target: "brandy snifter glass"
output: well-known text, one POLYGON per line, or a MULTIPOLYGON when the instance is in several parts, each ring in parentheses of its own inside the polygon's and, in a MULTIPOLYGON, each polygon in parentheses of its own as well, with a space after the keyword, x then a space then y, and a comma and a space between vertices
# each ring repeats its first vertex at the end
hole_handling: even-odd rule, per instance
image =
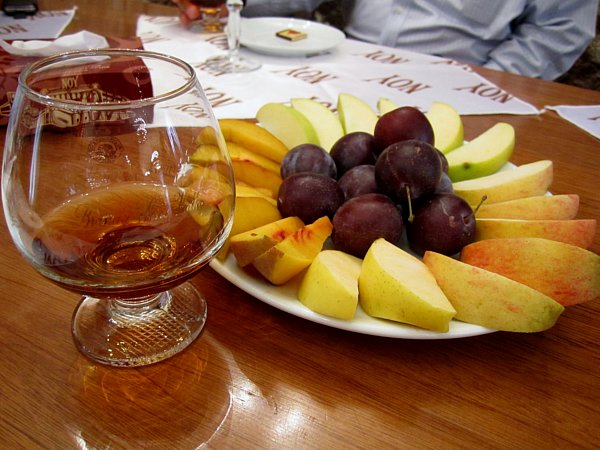
POLYGON ((2 168, 2 194, 4 211, 11 237, 22 255, 40 274, 64 288, 83 295, 72 317, 72 333, 77 349, 96 362, 117 366, 137 366, 158 362, 184 349, 200 334, 207 317, 206 300, 189 281, 219 250, 230 232, 235 200, 234 178, 229 158, 218 124, 193 68, 182 60, 162 54, 140 50, 106 49, 59 54, 34 63, 22 71, 10 114, 2 168))

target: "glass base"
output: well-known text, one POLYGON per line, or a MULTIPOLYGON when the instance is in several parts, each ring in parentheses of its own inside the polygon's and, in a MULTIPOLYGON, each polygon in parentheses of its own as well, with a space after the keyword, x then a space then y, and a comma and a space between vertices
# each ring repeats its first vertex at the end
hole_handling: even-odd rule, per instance
POLYGON ((197 290, 189 283, 184 283, 168 291, 147 298, 127 300, 110 300, 84 296, 75 310, 72 320, 72 335, 78 349, 87 357, 97 362, 113 366, 130 367, 146 365, 161 361, 181 351, 197 338, 206 323, 207 311, 206 302, 197 290))
POLYGON ((209 69, 226 73, 241 73, 253 71, 258 69, 261 67, 261 63, 257 61, 241 57, 221 56, 213 57, 206 60, 206 65, 209 69))

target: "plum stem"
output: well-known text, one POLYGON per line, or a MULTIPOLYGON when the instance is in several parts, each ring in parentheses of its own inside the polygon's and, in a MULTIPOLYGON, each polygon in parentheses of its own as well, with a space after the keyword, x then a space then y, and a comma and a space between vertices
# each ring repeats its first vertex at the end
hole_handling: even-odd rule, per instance
POLYGON ((477 211, 478 211, 483 204, 487 199, 487 195, 483 195, 479 203, 476 207, 472 212, 471 215, 476 216, 477 211))
POLYGON ((409 213, 408 219, 409 223, 412 223, 414 219, 414 214, 413 214, 411 198, 410 187, 408 184, 406 187, 408 203, 409 213))

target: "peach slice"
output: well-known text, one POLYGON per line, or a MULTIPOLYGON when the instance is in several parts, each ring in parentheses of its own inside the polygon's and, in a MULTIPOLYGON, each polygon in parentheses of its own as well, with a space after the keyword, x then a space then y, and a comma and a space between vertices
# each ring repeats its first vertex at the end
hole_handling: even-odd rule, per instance
MULTIPOLYGON (((239 119, 219 119, 220 130, 225 141, 236 143, 253 152, 263 156, 279 164, 289 149, 282 142, 266 129, 252 122, 239 119)), ((214 145, 221 140, 213 128, 206 127, 200 131, 197 141, 198 144, 210 144, 214 145)))
POLYGON ((253 266, 269 281, 273 284, 280 285, 285 283, 308 267, 323 247, 324 243, 331 233, 332 229, 332 224, 329 218, 325 216, 299 229, 260 255, 252 261, 253 266))
POLYGON ((276 198, 282 180, 280 175, 262 167, 249 160, 232 160, 231 162, 236 180, 240 181, 254 187, 265 189, 269 190, 271 198, 276 198))
POLYGON ((269 223, 254 229, 231 236, 230 243, 230 247, 240 267, 244 267, 249 264, 256 258, 297 230, 303 227, 304 223, 298 217, 288 217, 269 223))

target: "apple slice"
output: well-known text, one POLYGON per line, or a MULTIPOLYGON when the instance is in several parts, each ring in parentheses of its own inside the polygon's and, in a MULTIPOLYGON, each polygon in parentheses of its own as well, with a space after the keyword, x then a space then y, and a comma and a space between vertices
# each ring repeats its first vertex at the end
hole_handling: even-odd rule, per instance
POLYGON ((269 281, 275 285, 280 285, 285 283, 308 267, 321 250, 325 241, 331 233, 332 225, 329 217, 325 216, 299 229, 254 259, 251 264, 269 281))
POLYGON ((298 145, 308 143, 319 145, 319 141, 318 136, 314 128, 307 118, 301 113, 291 107, 278 103, 266 103, 257 112, 256 117, 260 124, 281 141, 283 142, 288 149, 292 149, 298 145))
POLYGON ((551 220, 531 220, 509 219, 477 218, 476 223, 476 227, 474 240, 478 241, 486 239, 503 238, 528 237, 535 237, 544 238, 567 243, 583 248, 588 248, 592 245, 596 230, 597 224, 595 219, 551 220))
POLYGON ((378 117, 374 110, 364 101, 353 95, 346 93, 341 93, 338 97, 337 107, 339 119, 344 129, 345 134, 360 131, 373 134, 378 117))
POLYGON ((336 141, 344 135, 344 130, 337 116, 323 104, 310 98, 291 98, 292 107, 302 113, 312 125, 318 136, 319 145, 328 152, 336 141))
POLYGON ((567 194, 565 195, 546 195, 529 197, 502 202, 488 204, 484 202, 477 211, 476 216, 478 218, 532 219, 560 220, 565 220, 574 219, 578 213, 579 205, 579 196, 575 194, 567 194))
POLYGON ((553 165, 551 160, 541 160, 533 163, 521 165, 512 170, 501 171, 484 177, 453 183, 454 193, 465 199, 471 205, 478 205, 484 195, 488 197, 485 203, 493 203, 534 196, 544 195, 553 181, 553 165))
POLYGON ((244 232, 230 236, 230 247, 240 267, 245 267, 257 257, 297 230, 303 227, 304 223, 298 217, 287 217, 244 232))
POLYGON ((301 282, 298 292, 298 299, 306 306, 317 313, 344 320, 351 320, 355 315, 358 303, 358 279, 361 269, 362 260, 340 251, 334 250, 322 250, 310 265, 301 282))
POLYGON ((379 116, 381 116, 388 112, 393 110, 399 108, 399 105, 398 105, 388 98, 380 97, 377 102, 377 106, 379 114, 379 116))
POLYGON ((600 297, 600 256, 592 252, 570 244, 541 238, 508 238, 506 239, 489 239, 465 246, 462 250, 460 256, 461 261, 501 275, 524 284, 545 294, 564 306, 568 306, 594 300, 600 297))
POLYGON ((426 115, 432 126, 434 133, 434 137, 435 147, 443 153, 447 153, 463 145, 464 139, 464 129, 461 117, 457 111, 449 104, 441 102, 433 102, 426 114, 426 115))
POLYGON ((423 328, 446 333, 449 329, 449 323, 456 311, 438 286, 434 278, 422 261, 382 238, 373 242, 365 256, 359 278, 359 299, 362 309, 370 316, 411 324, 423 328))
POLYGON ((456 309, 456 319, 466 322, 498 330, 517 332, 539 332, 552 327, 565 308, 551 298, 523 284, 492 272, 470 265, 438 253, 427 251, 424 255, 423 261, 435 277, 439 286, 456 309))
POLYGON ((493 174, 506 164, 512 155, 515 143, 515 134, 513 126, 503 122, 499 122, 469 142, 449 152, 445 155, 449 166, 448 174, 453 182, 477 178, 493 174))

